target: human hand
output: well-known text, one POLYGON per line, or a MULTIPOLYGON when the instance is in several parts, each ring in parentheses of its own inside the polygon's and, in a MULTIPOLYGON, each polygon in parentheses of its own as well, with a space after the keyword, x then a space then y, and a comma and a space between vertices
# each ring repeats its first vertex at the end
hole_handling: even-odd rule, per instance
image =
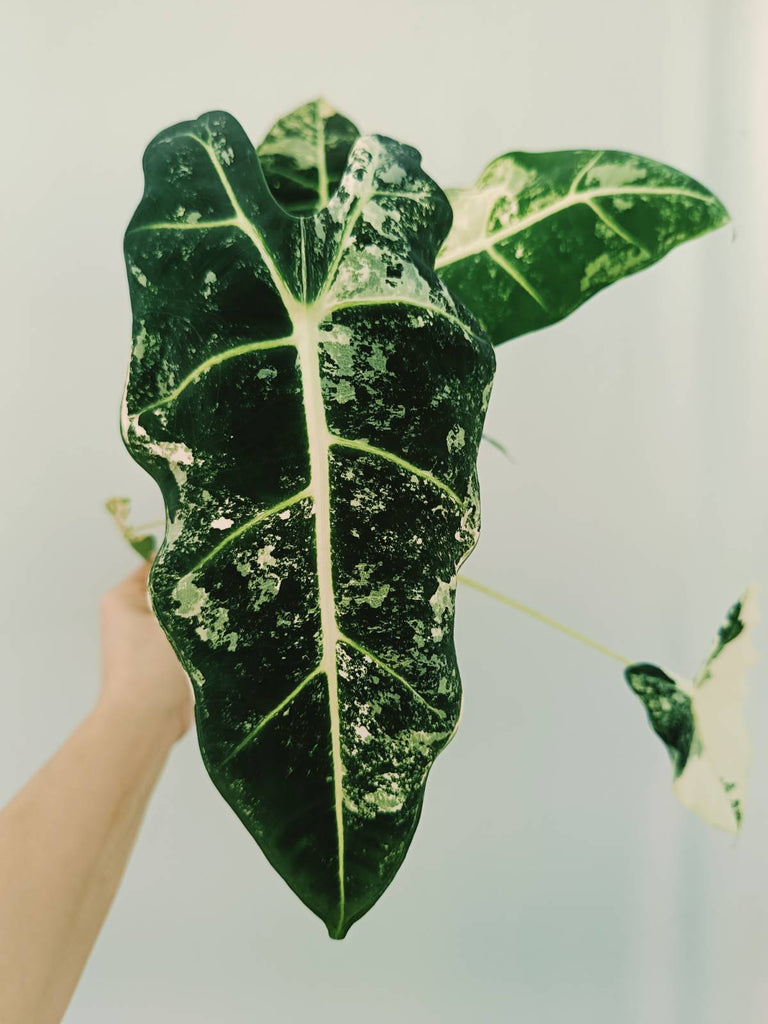
POLYGON ((193 720, 194 699, 191 684, 177 657, 149 605, 147 584, 151 561, 144 563, 121 582, 106 592, 101 598, 100 609, 102 686, 100 703, 118 707, 121 711, 155 723, 166 723, 174 742, 188 730, 193 720))

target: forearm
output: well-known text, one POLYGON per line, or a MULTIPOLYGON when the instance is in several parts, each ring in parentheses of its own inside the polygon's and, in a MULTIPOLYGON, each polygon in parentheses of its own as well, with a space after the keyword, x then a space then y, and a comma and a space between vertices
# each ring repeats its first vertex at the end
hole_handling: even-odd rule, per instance
POLYGON ((0 1019, 5 1024, 56 1024, 61 1020, 119 884, 148 800, 179 730, 175 722, 103 699, 67 741, 0 814, 0 1019))

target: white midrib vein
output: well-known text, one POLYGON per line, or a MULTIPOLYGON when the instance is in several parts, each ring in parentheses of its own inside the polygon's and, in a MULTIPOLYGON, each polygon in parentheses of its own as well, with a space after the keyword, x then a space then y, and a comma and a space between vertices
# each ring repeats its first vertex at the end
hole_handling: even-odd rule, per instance
POLYGON ((324 314, 320 308, 296 304, 287 310, 294 324, 303 395, 310 464, 310 481, 308 489, 314 503, 316 556, 322 646, 319 670, 325 674, 327 682, 330 724, 335 819, 337 838, 339 894, 339 914, 337 930, 342 926, 345 910, 344 839, 341 740, 338 689, 337 650, 340 634, 336 620, 332 573, 330 507, 329 453, 331 436, 327 426, 319 368, 317 337, 319 324, 324 314))
MULTIPOLYGON (((306 490, 314 504, 318 588, 322 644, 321 659, 316 672, 325 672, 328 690, 335 821, 336 825, 339 893, 339 913, 336 930, 341 929, 345 913, 345 885, 341 741, 336 650, 340 635, 336 621, 332 574, 330 516, 329 454, 331 436, 327 426, 319 366, 318 329, 326 311, 320 302, 309 305, 296 299, 283 280, 262 237, 244 213, 212 147, 193 133, 187 133, 205 149, 235 212, 235 223, 252 242, 262 258, 293 325, 292 339, 297 348, 302 386, 310 464, 310 481, 306 490)), ((306 296, 306 257, 304 245, 304 226, 301 222, 301 259, 303 292, 306 296)))

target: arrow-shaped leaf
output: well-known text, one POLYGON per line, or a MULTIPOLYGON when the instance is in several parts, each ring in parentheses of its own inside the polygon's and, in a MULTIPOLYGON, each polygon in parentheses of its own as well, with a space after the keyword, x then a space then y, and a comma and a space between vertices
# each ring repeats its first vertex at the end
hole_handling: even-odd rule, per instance
POLYGON ((456 304, 431 267, 450 224, 450 208, 441 190, 422 172, 417 151, 380 136, 358 137, 336 193, 313 217, 293 218, 273 199, 250 141, 232 115, 218 110, 164 130, 151 141, 144 156, 145 192, 124 236, 134 320, 133 345, 122 416, 123 437, 131 454, 160 484, 166 507, 166 533, 148 580, 154 610, 195 686, 198 738, 209 774, 277 870, 338 938, 379 898, 399 868, 417 825, 429 766, 456 729, 462 695, 453 639, 456 570, 477 542, 479 523, 476 460, 494 368, 494 350, 472 316, 456 304))
POLYGON ((742 822, 744 793, 750 746, 743 715, 746 670, 759 659, 751 641, 751 630, 757 620, 756 587, 752 585, 730 610, 720 631, 713 651, 694 680, 687 680, 650 664, 633 664, 624 671, 627 682, 645 705, 651 726, 667 747, 674 769, 674 791, 680 802, 711 824, 732 832, 738 831, 742 822))

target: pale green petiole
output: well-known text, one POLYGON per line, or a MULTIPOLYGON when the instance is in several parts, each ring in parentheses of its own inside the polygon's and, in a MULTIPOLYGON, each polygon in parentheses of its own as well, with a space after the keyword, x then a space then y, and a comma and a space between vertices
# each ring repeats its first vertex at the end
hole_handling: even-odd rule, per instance
POLYGON ((464 575, 459 575, 458 580, 468 586, 510 607, 514 608, 610 657, 615 659, 626 665, 632 664, 631 660, 577 631, 516 600, 464 575))

